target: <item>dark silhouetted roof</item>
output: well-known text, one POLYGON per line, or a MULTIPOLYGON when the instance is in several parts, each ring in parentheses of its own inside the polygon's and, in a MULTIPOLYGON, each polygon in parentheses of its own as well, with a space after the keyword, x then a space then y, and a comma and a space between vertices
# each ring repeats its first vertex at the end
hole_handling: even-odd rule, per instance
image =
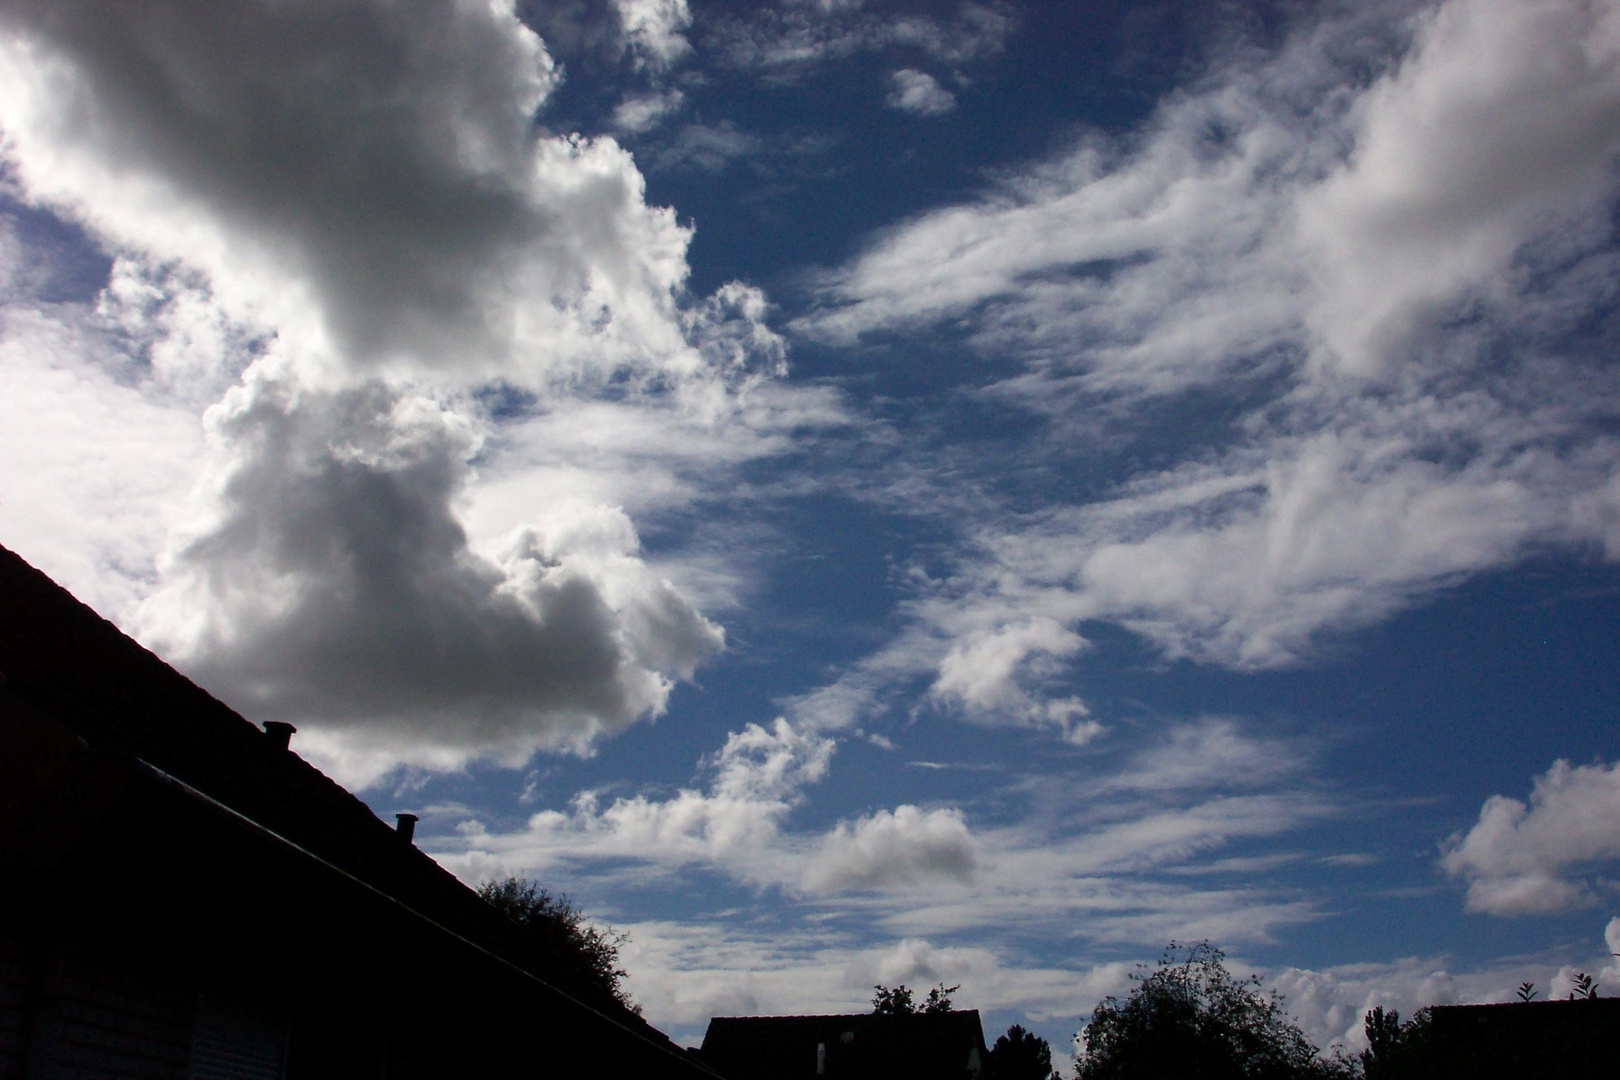
POLYGON ((1543 1077, 1565 1079, 1617 1074, 1616 1056, 1620 1051, 1620 998, 1600 998, 1588 1000, 1558 1000, 1521 1003, 1438 1006, 1431 1010, 1432 1052, 1437 1076, 1487 1080, 1494 1077, 1531 1080, 1543 1077))
MULTIPOLYGON (((113 626, 12 552, 0 546, 0 694, 7 700, 8 738, 35 753, 36 765, 12 756, 13 787, 27 788, 27 769, 50 771, 54 742, 29 735, 24 713, 63 729, 93 753, 94 762, 79 768, 81 786, 95 762, 129 762, 179 789, 189 789, 234 818, 383 897, 467 949, 526 972, 565 1009, 577 1007, 636 1042, 694 1066, 690 1055, 598 987, 580 978, 564 958, 544 953, 532 940, 347 791, 113 626)), ((24 820, 41 812, 0 794, 0 838, 14 838, 30 828, 66 834, 61 826, 24 820)))
POLYGON ((981 1020, 977 1010, 958 1010, 945 1013, 886 1016, 867 1014, 711 1018, 700 1052, 705 1062, 730 1080, 794 1080, 818 1076, 818 1062, 825 1077, 899 1080, 963 1080, 979 1071, 985 1052, 981 1020))

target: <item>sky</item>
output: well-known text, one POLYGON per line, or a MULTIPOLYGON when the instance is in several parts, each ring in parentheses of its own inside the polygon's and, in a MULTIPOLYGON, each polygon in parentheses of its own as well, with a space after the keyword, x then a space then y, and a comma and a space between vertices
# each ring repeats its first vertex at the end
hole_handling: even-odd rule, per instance
POLYGON ((995 1034, 1018 1021, 1066 1052, 1092 1006, 1173 941, 1209 940, 1276 990, 1313 1040, 1357 1046, 1365 1009, 1508 999, 1522 980, 1561 996, 1581 970, 1620 993, 1620 155, 1620 3, 1560 0, 1259 4, 625 0, 4 1, 0 8, 0 540, 249 718, 295 723, 294 748, 383 814, 419 813, 418 845, 468 882, 525 874, 627 933, 628 988, 653 1023, 693 1044, 713 1014, 865 1011, 875 984, 950 985, 995 1034))

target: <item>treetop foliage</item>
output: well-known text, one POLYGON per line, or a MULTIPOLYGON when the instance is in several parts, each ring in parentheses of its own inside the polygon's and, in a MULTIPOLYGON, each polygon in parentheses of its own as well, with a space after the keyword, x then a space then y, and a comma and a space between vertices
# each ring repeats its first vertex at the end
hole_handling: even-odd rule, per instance
POLYGON ((1099 1003, 1083 1033, 1084 1049, 1076 1058, 1078 1080, 1334 1080, 1354 1076, 1354 1064, 1339 1057, 1325 1059, 1287 1016, 1278 995, 1261 993, 1258 978, 1236 979, 1224 966, 1224 953, 1207 942, 1187 947, 1172 942, 1153 971, 1133 976, 1138 985, 1123 1002, 1112 995, 1099 1003))
POLYGON ((890 988, 880 984, 874 987, 876 992, 872 1000, 874 1015, 897 1016, 923 1014, 947 1013, 952 1010, 952 994, 961 988, 959 984, 948 987, 941 983, 928 991, 927 996, 920 1008, 915 1004, 913 991, 903 984, 890 988))
MULTIPOLYGON (((1402 1080, 1433 1075, 1430 1035, 1430 1012, 1426 1009, 1419 1010, 1411 1019, 1403 1023, 1397 1010, 1386 1010, 1380 1006, 1369 1010, 1364 1019, 1364 1030, 1369 1045, 1359 1056, 1365 1080, 1402 1080)), ((1521 987, 1521 1003, 1530 1001, 1523 991, 1528 983, 1521 987)))
POLYGON ((630 999, 622 983, 627 974, 618 961, 620 947, 628 940, 626 935, 609 927, 605 929, 590 924, 566 895, 556 895, 528 880, 512 876, 500 881, 486 881, 477 888, 478 895, 523 929, 528 937, 544 951, 561 960, 571 974, 586 985, 603 991, 624 1006, 639 1014, 640 1010, 630 999))
POLYGON ((1050 1047, 1046 1040, 1028 1031, 1015 1023, 989 1049, 987 1074, 990 1080, 1056 1080, 1057 1075, 1052 1067, 1050 1047))

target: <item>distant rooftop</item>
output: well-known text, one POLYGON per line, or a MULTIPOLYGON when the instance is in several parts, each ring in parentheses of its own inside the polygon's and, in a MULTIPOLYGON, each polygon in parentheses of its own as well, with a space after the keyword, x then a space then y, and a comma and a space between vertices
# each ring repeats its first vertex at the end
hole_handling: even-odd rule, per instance
POLYGON ((839 1080, 964 1080, 981 1074, 986 1051, 978 1010, 957 1010, 945 1013, 926 1013, 897 1016, 868 1014, 720 1017, 711 1019, 700 1052, 703 1061, 730 1080, 794 1080, 827 1077, 839 1080))

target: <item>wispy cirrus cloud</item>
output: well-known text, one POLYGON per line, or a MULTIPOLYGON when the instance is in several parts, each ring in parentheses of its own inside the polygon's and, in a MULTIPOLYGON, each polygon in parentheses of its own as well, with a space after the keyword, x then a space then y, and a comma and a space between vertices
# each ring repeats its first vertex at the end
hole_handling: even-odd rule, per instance
MULTIPOLYGON (((1003 511, 995 469, 952 457, 937 502, 963 538, 949 566, 916 579, 903 607, 912 621, 891 643, 803 703, 858 718, 885 707, 890 688, 923 677, 946 689, 961 681, 964 657, 995 654, 996 670, 1035 672, 1074 652, 1017 629, 1041 624, 1071 636, 1086 619, 1123 624, 1170 656, 1250 670, 1300 663, 1327 637, 1375 623, 1468 575, 1501 568, 1548 547, 1620 553, 1615 501, 1620 453, 1609 427, 1620 388, 1603 357, 1612 335, 1610 224, 1620 139, 1620 33, 1608 6, 1461 2, 1415 9, 1400 35, 1390 35, 1387 14, 1332 14, 1300 27, 1276 51, 1233 51, 1129 137, 1087 136, 1070 153, 1014 171, 979 199, 928 212, 875 237, 865 252, 822 278, 819 303, 793 324, 797 333, 850 346, 921 332, 958 336, 988 362, 979 398, 1033 418, 1040 432, 1023 452, 1057 475, 1087 466, 1084 448, 1181 445, 1168 464, 1138 470, 1083 500, 1052 499, 1003 511), (1187 437, 1161 425, 1176 401, 1223 402, 1231 421, 1187 437), (976 513, 961 514, 963 480, 982 492, 976 513)), ((930 466, 920 457, 907 487, 915 511, 927 515, 930 466)))
POLYGON ((1252 885, 1247 863, 1228 854, 1239 844, 1285 835, 1343 812, 1310 776, 1310 753, 1301 745, 1254 735, 1227 718, 1176 725, 1088 783, 1019 776, 993 800, 1027 808, 986 818, 970 808, 901 804, 837 822, 829 829, 804 827, 796 816, 811 800, 833 766, 835 739, 783 720, 737 731, 704 767, 710 782, 666 795, 621 795, 609 802, 596 792, 580 792, 565 811, 541 811, 516 830, 497 831, 459 810, 437 819, 428 846, 440 861, 469 880, 522 872, 581 884, 618 880, 680 891, 712 876, 781 897, 784 941, 826 920, 836 927, 855 917, 863 928, 850 939, 868 948, 872 933, 941 942, 1016 942, 1051 935, 1110 943, 1209 937, 1230 941, 1266 941, 1277 928, 1319 917, 1317 902, 1301 892, 1252 885), (1184 759, 1189 755, 1209 758, 1208 768, 1184 759))
POLYGON ((706 30, 705 42, 724 63, 763 72, 769 77, 788 80, 802 76, 807 68, 859 54, 889 49, 912 50, 935 61, 955 65, 974 63, 1000 54, 1018 24, 1014 11, 1002 4, 958 3, 924 5, 922 9, 903 13, 868 11, 859 3, 806 4, 789 2, 761 8, 742 18, 719 19, 706 30))

